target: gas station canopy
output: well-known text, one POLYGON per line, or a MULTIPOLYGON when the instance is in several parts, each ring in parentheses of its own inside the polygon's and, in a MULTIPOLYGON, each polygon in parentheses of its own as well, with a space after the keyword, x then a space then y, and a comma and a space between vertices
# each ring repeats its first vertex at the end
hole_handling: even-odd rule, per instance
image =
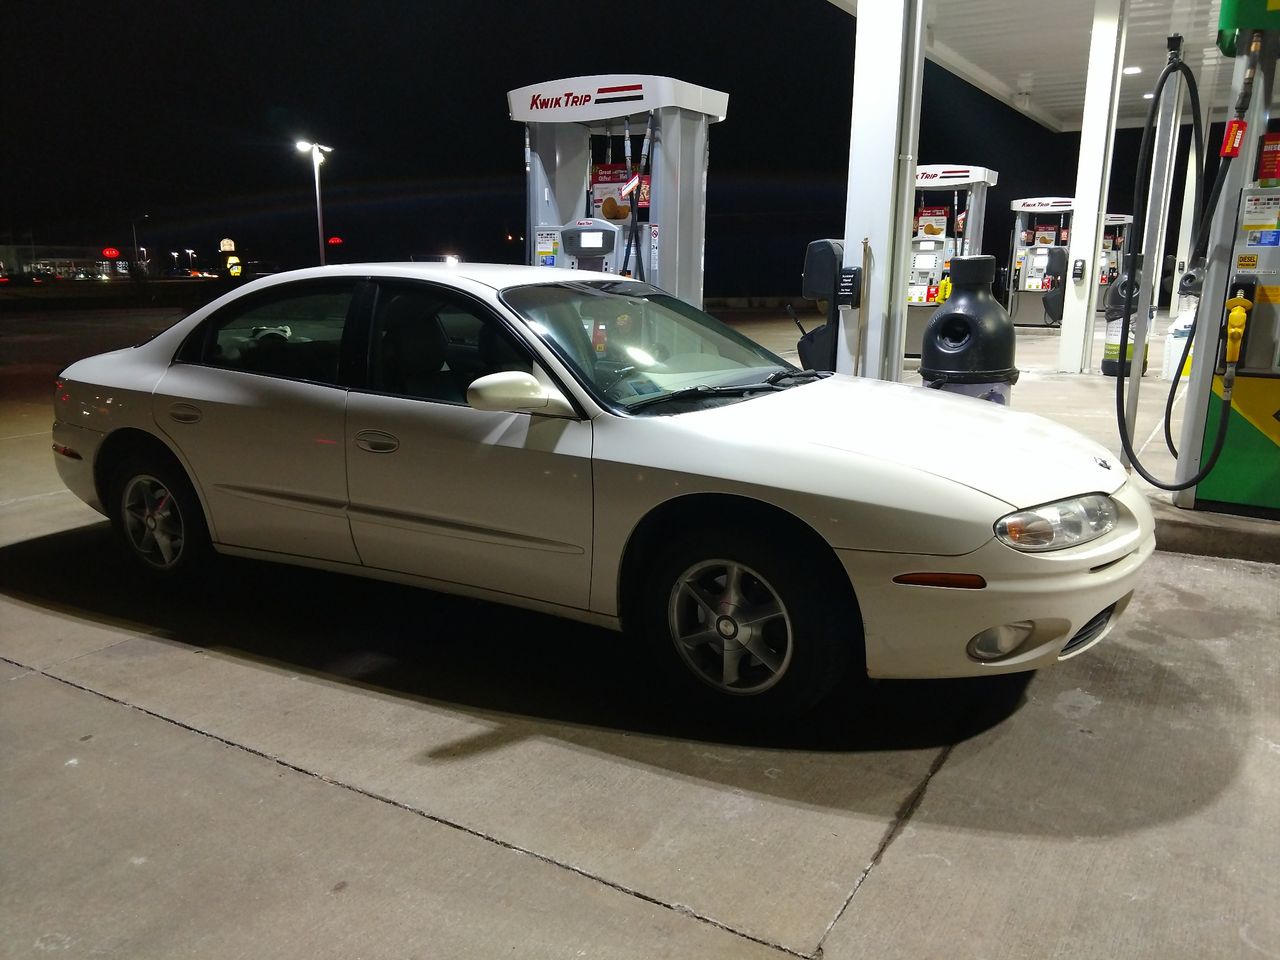
MULTIPOLYGON (((926 6, 925 57, 1056 132, 1081 129, 1094 4, 1085 0, 1010 3, 1006 0, 948 0, 926 6)), ((1196 45, 1216 35, 1220 0, 1130 0, 1126 17, 1124 67, 1140 67, 1142 72, 1122 77, 1117 113, 1116 127, 1141 126, 1151 101, 1144 99, 1166 60, 1166 37, 1177 32, 1188 39, 1183 58, 1201 80, 1201 97, 1215 108, 1228 106, 1230 66, 1212 44, 1196 45)), ((856 16, 859 0, 830 0, 836 6, 856 16)))

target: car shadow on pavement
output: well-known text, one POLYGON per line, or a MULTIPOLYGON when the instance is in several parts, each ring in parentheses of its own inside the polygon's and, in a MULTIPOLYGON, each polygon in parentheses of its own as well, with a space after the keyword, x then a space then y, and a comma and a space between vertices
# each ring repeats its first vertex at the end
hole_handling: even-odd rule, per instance
POLYGON ((1005 719, 1020 705, 1029 674, 952 681, 845 682, 816 709, 796 718, 754 722, 697 705, 661 679, 650 651, 638 650, 620 633, 520 609, 357 577, 234 558, 217 557, 198 583, 158 588, 122 555, 104 522, 0 548, 0 592, 86 618, 144 625, 147 633, 193 646, 284 664, 315 675, 474 710, 669 737, 751 746, 840 751, 910 749, 953 745, 1005 719))
MULTIPOLYGON (((1002 811, 986 828, 1006 832, 1068 836, 1113 835, 1180 818, 1210 802, 1237 777, 1245 735, 1237 717, 1208 715, 1216 704, 1238 702, 1232 678, 1194 643, 1166 649, 1144 636, 1177 629, 1137 617, 1134 641, 1104 644, 1033 683, 1029 674, 946 681, 845 682, 819 709, 795 718, 748 723, 673 698, 657 679, 650 656, 613 632, 493 604, 350 576, 221 557, 196 584, 159 588, 127 563, 104 522, 0 547, 0 594, 63 615, 135 629, 139 634, 403 700, 441 706, 483 722, 485 731, 424 749, 408 763, 443 765, 541 736, 633 763, 820 807, 857 809, 880 803, 889 781, 872 776, 851 795, 854 756, 886 751, 940 750, 977 739, 941 771, 980 807, 999 795, 1002 811), (803 787, 758 776, 775 759, 804 757, 810 775, 803 787), (1088 716, 1103 699, 1107 709, 1088 716)), ((943 822, 971 826, 971 804, 945 804, 930 815, 943 822)))

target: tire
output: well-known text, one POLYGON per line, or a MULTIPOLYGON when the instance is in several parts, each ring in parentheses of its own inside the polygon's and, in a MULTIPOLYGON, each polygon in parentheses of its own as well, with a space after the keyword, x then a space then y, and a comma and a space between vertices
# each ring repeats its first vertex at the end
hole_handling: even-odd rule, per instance
POLYGON ((136 563, 150 575, 164 579, 181 579, 203 564, 211 553, 208 528, 196 493, 185 473, 177 464, 155 455, 127 459, 114 470, 109 487, 110 518, 119 540, 136 563))
POLYGON ((669 673, 686 692, 721 710, 752 714, 783 715, 801 712, 817 704, 844 675, 853 653, 862 651, 861 621, 847 581, 836 577, 820 556, 796 555, 781 544, 805 543, 805 538, 704 527, 665 544, 650 566, 636 598, 634 630, 664 660, 669 673))

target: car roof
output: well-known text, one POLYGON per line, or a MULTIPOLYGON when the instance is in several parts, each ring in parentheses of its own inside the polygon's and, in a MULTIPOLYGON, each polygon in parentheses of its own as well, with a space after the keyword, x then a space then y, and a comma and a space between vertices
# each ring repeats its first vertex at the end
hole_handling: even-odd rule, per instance
POLYGON ((617 275, 555 267, 522 265, 465 262, 454 264, 434 262, 375 262, 334 265, 277 273, 260 281, 283 282, 293 279, 302 279, 329 276, 370 276, 420 279, 448 283, 465 280, 499 290, 516 286, 577 280, 616 281, 622 278, 617 275))

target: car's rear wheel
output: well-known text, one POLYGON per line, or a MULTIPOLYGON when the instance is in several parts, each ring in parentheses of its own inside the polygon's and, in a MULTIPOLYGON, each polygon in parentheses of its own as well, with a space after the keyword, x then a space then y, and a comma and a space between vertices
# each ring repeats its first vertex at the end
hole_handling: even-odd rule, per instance
POLYGON ((209 536, 199 501, 182 468, 158 458, 132 459, 124 462, 114 472, 111 487, 111 519, 118 535, 132 557, 148 572, 161 577, 179 577, 201 563, 209 553, 209 536))
POLYGON ((861 642, 861 625, 847 585, 839 583, 824 564, 779 547, 786 539, 708 528, 685 535, 661 548, 642 586, 634 622, 690 691, 727 709, 746 712, 787 713, 805 709, 819 701, 845 673, 853 646, 861 642))

